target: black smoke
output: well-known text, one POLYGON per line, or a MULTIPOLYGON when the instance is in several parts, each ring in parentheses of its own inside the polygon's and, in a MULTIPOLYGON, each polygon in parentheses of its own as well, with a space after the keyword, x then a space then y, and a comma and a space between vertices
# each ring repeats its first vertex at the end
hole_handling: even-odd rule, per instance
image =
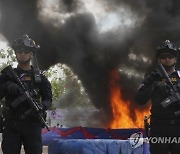
MULTIPOLYGON (((147 71, 154 63, 155 47, 160 43, 168 39, 177 44, 180 44, 180 18, 179 20, 180 12, 178 8, 180 2, 177 0, 160 0, 160 1, 137 0, 139 1, 125 0, 120 1, 116 0, 109 1, 105 0, 98 1, 105 3, 106 11, 110 11, 118 9, 120 7, 124 7, 124 9, 132 12, 132 14, 136 14, 137 20, 131 28, 118 28, 104 32, 99 32, 95 18, 91 12, 81 13, 80 9, 85 7, 82 0, 59 0, 59 5, 55 8, 53 8, 57 13, 70 16, 66 18, 61 17, 47 18, 44 19, 39 13, 40 5, 43 1, 39 0, 0 0, 0 31, 11 44, 14 39, 28 33, 30 37, 37 41, 37 42, 42 47, 38 53, 38 57, 41 68, 45 69, 57 63, 63 63, 68 65, 78 76, 90 97, 95 107, 103 109, 108 116, 107 123, 111 116, 110 97, 109 84, 110 76, 109 72, 114 69, 120 69, 120 83, 122 90, 124 100, 130 100, 134 105, 134 94, 136 93, 137 87, 143 77, 143 73, 147 71), (129 58, 130 54, 135 55, 135 59, 129 58), (129 71, 131 75, 128 74, 129 71)), ((51 12, 46 12, 49 17, 51 12)))

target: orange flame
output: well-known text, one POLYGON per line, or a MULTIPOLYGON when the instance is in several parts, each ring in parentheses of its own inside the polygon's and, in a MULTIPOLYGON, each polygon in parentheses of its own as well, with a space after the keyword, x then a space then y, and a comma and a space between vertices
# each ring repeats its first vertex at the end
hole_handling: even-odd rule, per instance
POLYGON ((122 98, 121 90, 118 83, 119 83, 119 77, 118 70, 113 70, 111 73, 112 76, 110 84, 111 96, 111 104, 113 116, 113 120, 110 124, 110 128, 143 128, 144 126, 144 116, 146 115, 150 115, 150 106, 148 106, 148 108, 143 111, 142 110, 135 108, 136 109, 132 109, 131 105, 133 104, 129 101, 124 101, 122 98), (133 116, 133 117, 131 116, 132 114, 133 116))

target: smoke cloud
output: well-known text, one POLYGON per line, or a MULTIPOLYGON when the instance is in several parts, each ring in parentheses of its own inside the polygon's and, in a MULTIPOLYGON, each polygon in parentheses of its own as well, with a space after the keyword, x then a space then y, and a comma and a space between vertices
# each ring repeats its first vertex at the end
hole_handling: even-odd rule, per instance
POLYGON ((110 76, 109 72, 113 69, 119 69, 120 79, 120 83, 122 90, 124 100, 130 100, 134 105, 134 95, 136 92, 138 84, 141 82, 145 72, 155 63, 155 47, 160 43, 168 39, 176 44, 180 44, 180 22, 179 18, 180 12, 178 8, 180 1, 176 0, 150 0, 152 1, 144 0, 133 1, 131 0, 98 0, 88 0, 85 2, 81 0, 33 0, 29 1, 19 0, 0 0, 0 33, 10 42, 26 33, 40 44, 41 48, 37 55, 42 69, 46 69, 52 65, 59 63, 67 64, 72 70, 78 76, 90 97, 95 107, 104 110, 107 116, 107 124, 111 117, 110 97, 109 84, 110 76))

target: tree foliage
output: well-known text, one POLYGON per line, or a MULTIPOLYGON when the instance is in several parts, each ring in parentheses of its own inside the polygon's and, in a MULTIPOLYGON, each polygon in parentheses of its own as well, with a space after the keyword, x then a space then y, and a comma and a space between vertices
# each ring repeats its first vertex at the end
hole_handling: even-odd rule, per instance
POLYGON ((73 107, 78 106, 82 107, 85 106, 90 105, 90 101, 88 98, 88 96, 83 87, 80 81, 76 75, 72 72, 70 68, 65 65, 60 64, 56 64, 56 65, 50 68, 46 73, 46 74, 49 78, 51 81, 52 88, 53 94, 53 101, 55 105, 53 105, 57 108, 65 108, 69 106, 73 107))
POLYGON ((0 68, 1 70, 7 66, 10 65, 15 65, 16 63, 16 58, 13 50, 9 47, 5 48, 7 49, 0 49, 0 68))

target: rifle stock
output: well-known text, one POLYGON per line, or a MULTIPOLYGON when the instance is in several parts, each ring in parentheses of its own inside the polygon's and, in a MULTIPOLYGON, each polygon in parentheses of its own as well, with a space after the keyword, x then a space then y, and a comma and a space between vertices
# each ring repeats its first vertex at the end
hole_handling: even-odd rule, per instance
POLYGON ((164 68, 165 67, 161 64, 158 65, 160 70, 162 74, 167 80, 171 87, 171 89, 172 87, 174 91, 175 90, 172 82, 169 76, 164 68))

